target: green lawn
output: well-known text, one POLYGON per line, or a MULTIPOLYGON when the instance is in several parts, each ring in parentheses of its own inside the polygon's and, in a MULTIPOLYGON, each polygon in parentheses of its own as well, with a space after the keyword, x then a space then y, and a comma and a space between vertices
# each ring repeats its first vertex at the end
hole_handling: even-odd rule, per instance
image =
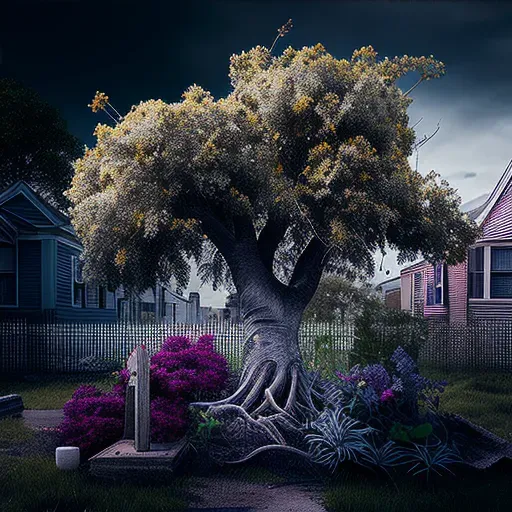
POLYGON ((425 369, 423 374, 431 378, 448 381, 448 385, 440 400, 440 410, 444 412, 456 413, 485 428, 512 443, 512 373, 471 372, 460 372, 438 371, 425 369))
POLYGON ((61 409, 66 402, 70 399, 73 393, 80 384, 94 384, 106 391, 111 389, 114 382, 112 376, 103 374, 98 376, 85 375, 44 376, 35 382, 27 382, 20 378, 11 380, 0 380, 0 396, 11 394, 17 394, 21 395, 25 409, 61 409))
MULTIPOLYGON (((155 486, 110 483, 95 481, 83 471, 64 473, 56 469, 53 457, 9 457, 0 453, 0 511, 16 511, 43 512, 47 511, 105 512, 141 510, 162 511, 183 510, 187 502, 186 487, 189 474, 175 479, 171 485, 155 486)), ((326 505, 330 512, 353 511, 405 511, 452 510, 499 511, 512 510, 512 492, 510 488, 511 468, 510 464, 497 469, 460 475, 456 478, 444 477, 428 487, 410 479, 397 482, 398 490, 392 485, 365 475, 351 474, 328 483, 325 492, 326 505)), ((512 374, 475 372, 443 372, 425 369, 421 373, 431 378, 448 380, 449 384, 441 399, 441 410, 459 414, 512 442, 512 374)), ((68 376, 63 381, 56 377, 34 382, 17 381, 0 383, 0 394, 20 393, 27 408, 61 408, 81 383, 93 383, 106 390, 111 389, 113 380, 106 376, 98 378, 68 376)), ((0 420, 0 449, 8 443, 22 443, 30 440, 33 433, 23 425, 21 419, 0 420)), ((242 480, 280 482, 272 473, 249 466, 240 466, 238 474, 242 480)))
POLYGON ((0 447, 9 443, 29 441, 34 435, 34 431, 28 427, 26 427, 22 418, 16 418, 4 418, 0 419, 0 447))
POLYGON ((398 492, 391 482, 387 483, 359 475, 350 475, 343 481, 329 484, 324 495, 326 507, 331 512, 419 512, 440 511, 509 512, 512 508, 512 492, 510 488, 510 464, 507 472, 489 470, 465 476, 443 477, 445 481, 436 481, 435 484, 427 485, 410 480, 397 482, 398 492))
POLYGON ((172 480, 172 484, 164 485, 119 484, 105 481, 98 481, 89 476, 85 469, 71 472, 64 472, 57 469, 53 457, 12 457, 0 455, 0 511, 6 512, 138 512, 143 510, 149 512, 168 512, 186 509, 188 502, 185 483, 178 478, 172 480))
MULTIPOLYGON (((512 510, 512 491, 510 485, 512 474, 512 463, 502 466, 502 470, 494 468, 485 471, 465 473, 454 478, 448 476, 438 480, 434 486, 426 487, 413 480, 397 482, 399 493, 394 486, 372 478, 348 476, 346 480, 333 482, 328 485, 325 495, 326 505, 330 512, 395 512, 413 510, 417 512, 436 510, 495 512, 512 510)), ((447 380, 449 384, 441 397, 440 406, 441 411, 459 414, 467 419, 512 442, 512 374, 484 372, 453 372, 428 369, 422 369, 422 375, 439 380, 447 380)))

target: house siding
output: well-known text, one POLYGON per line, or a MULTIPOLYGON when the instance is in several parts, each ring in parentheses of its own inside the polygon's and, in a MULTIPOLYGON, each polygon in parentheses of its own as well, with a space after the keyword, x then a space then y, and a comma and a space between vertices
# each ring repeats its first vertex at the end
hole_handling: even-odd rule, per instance
POLYGON ((503 195, 491 211, 489 215, 482 225, 483 229, 483 239, 504 239, 508 238, 512 239, 512 185, 508 189, 503 195))
POLYGON ((449 317, 450 323, 466 323, 467 319, 467 295, 468 297, 467 283, 468 275, 467 262, 465 262, 455 266, 448 266, 448 283, 449 305, 449 317))
POLYGON ((18 240, 18 307, 21 309, 36 310, 41 308, 41 240, 18 240))
POLYGON ((98 309, 98 299, 97 288, 92 286, 87 286, 87 308, 72 307, 72 285, 71 256, 78 256, 80 251, 64 244, 59 241, 57 249, 57 304, 55 316, 57 322, 70 322, 99 323, 115 322, 117 319, 117 314, 116 309, 98 309))
POLYGON ((52 226, 52 222, 30 201, 22 194, 20 193, 9 200, 2 204, 2 208, 7 211, 21 217, 34 225, 45 226, 52 226))
POLYGON ((512 300, 509 300, 500 302, 496 302, 496 299, 491 299, 487 300, 483 299, 470 299, 468 309, 468 319, 473 321, 484 320, 510 320, 512 317, 512 300))
MULTIPOLYGON (((448 320, 449 309, 447 304, 439 304, 427 305, 425 300, 424 316, 431 319, 440 320, 448 320)), ((424 271, 424 278, 425 296, 427 295, 426 290, 429 283, 434 283, 434 265, 428 264, 424 271)), ((444 284, 447 286, 447 283, 444 284)))
POLYGON ((414 294, 413 298, 414 306, 414 313, 419 314, 431 319, 440 320, 448 320, 449 309, 448 305, 427 305, 427 283, 434 281, 434 269, 432 265, 425 261, 423 261, 403 270, 401 274, 401 281, 402 309, 407 309, 406 304, 410 299, 411 292, 406 288, 411 285, 410 283, 416 281, 416 286, 414 286, 414 294), (418 273, 421 274, 420 286, 418 286, 418 278, 413 277, 418 273))

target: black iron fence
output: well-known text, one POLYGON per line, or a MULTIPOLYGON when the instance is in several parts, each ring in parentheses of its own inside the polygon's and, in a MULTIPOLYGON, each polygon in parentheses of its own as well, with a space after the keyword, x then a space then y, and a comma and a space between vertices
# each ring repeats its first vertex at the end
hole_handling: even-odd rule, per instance
MULTIPOLYGON (((0 322, 0 372, 6 373, 31 372, 73 372, 116 369, 123 365, 133 348, 138 344, 145 344, 151 354, 157 352, 167 337, 173 335, 187 335, 194 341, 203 334, 215 334, 214 342, 216 349, 226 357, 233 369, 239 369, 242 365, 244 332, 243 325, 227 321, 198 324, 129 324, 125 323, 105 324, 52 323, 42 324, 29 323, 22 320, 0 322)), ((299 344, 306 364, 313 364, 320 351, 338 354, 346 354, 351 350, 353 341, 353 327, 342 323, 303 323, 299 332, 299 344)))
MULTIPOLYGON (((0 373, 39 372, 58 373, 116 369, 123 366, 133 347, 138 344, 145 344, 153 355, 169 335, 189 335, 193 341, 203 334, 215 334, 215 348, 226 357, 234 370, 242 366, 244 331, 243 325, 227 321, 196 324, 66 324, 58 323, 34 324, 21 320, 0 322, 0 373)), ((374 326, 363 334, 365 338, 362 345, 363 333, 348 324, 303 322, 299 334, 299 344, 306 366, 313 367, 326 362, 344 366, 352 364, 353 357, 362 347, 370 360, 381 352, 386 353, 400 344, 407 349, 419 345, 418 359, 420 364, 450 369, 512 370, 512 321, 488 321, 463 325, 434 322, 425 322, 425 329, 419 329, 418 324, 391 326, 374 326)))

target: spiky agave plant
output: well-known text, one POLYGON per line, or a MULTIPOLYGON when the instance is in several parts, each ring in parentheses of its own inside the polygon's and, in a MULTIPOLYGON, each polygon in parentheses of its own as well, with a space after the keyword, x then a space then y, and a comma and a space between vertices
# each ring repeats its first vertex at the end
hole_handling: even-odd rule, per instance
POLYGON ((412 448, 403 448, 406 452, 406 458, 405 463, 410 463, 415 464, 408 470, 408 474, 416 469, 418 470, 412 474, 417 475, 426 472, 428 478, 432 471, 442 477, 440 470, 444 470, 453 475, 455 474, 446 466, 450 464, 461 463, 463 460, 454 444, 450 446, 446 442, 442 443, 439 438, 436 443, 423 445, 415 443, 412 448))
POLYGON ((389 468, 401 465, 407 463, 406 458, 408 454, 406 450, 395 442, 390 440, 380 446, 376 446, 374 441, 371 442, 365 439, 365 443, 362 448, 360 460, 361 463, 367 463, 382 469, 390 478, 389 468))
POLYGON ((364 436, 374 431, 372 427, 365 426, 361 422, 345 415, 342 408, 325 409, 318 418, 317 420, 311 423, 311 428, 316 432, 307 435, 305 439, 309 446, 309 450, 313 461, 328 467, 334 472, 340 463, 349 460, 359 463, 359 457, 363 452, 366 442, 364 436))

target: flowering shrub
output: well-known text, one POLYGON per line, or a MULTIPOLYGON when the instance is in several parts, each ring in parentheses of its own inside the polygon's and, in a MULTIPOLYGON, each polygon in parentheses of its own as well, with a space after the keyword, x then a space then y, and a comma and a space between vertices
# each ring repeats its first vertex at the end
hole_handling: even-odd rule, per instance
POLYGON ((64 443, 68 445, 79 446, 83 455, 88 456, 96 453, 110 444, 119 440, 123 434, 124 422, 124 398, 115 393, 104 393, 94 386, 82 385, 76 390, 71 399, 64 406, 64 419, 59 427, 64 443))
POLYGON ((420 375, 415 362, 402 347, 397 347, 390 359, 397 369, 391 374, 382 364, 356 365, 346 374, 336 373, 340 383, 325 383, 324 399, 326 407, 320 418, 338 418, 334 421, 314 422, 311 426, 315 433, 307 436, 313 459, 323 463, 333 469, 346 458, 360 464, 372 463, 388 473, 389 467, 415 463, 414 468, 421 467, 415 474, 437 472, 441 465, 460 461, 453 444, 449 444, 448 433, 444 431, 447 437, 444 444, 436 434, 444 433, 442 428, 435 430, 441 424, 437 414, 440 394, 448 383, 432 381, 420 375), (344 425, 352 425, 348 419, 354 420, 366 434, 371 434, 371 441, 368 436, 358 437, 348 444, 348 434, 344 429, 344 425), (437 438, 437 443, 429 445, 429 438, 437 438))
MULTIPOLYGON (((213 335, 203 335, 193 344, 186 336, 172 336, 166 339, 160 351, 153 356, 150 363, 151 427, 151 438, 153 442, 169 442, 184 436, 190 424, 188 404, 197 398, 201 392, 218 393, 225 387, 229 376, 228 364, 225 358, 216 352, 213 345, 213 335)), ((117 373, 117 383, 113 386, 112 391, 106 393, 91 385, 80 385, 64 407, 64 419, 60 426, 60 432, 64 444, 79 446, 83 455, 89 457, 123 437, 125 399, 130 373, 125 369, 117 373)))

